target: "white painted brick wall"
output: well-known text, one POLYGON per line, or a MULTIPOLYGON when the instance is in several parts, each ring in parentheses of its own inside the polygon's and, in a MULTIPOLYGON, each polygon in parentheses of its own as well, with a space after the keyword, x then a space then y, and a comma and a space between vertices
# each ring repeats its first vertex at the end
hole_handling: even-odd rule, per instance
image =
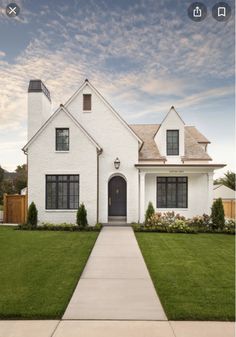
POLYGON ((51 211, 45 209, 45 174, 80 174, 80 202, 84 202, 88 212, 88 220, 90 224, 96 224, 96 199, 97 173, 96 165, 97 159, 96 148, 90 141, 62 110, 42 133, 38 137, 32 144, 29 149, 28 159, 29 171, 28 179, 29 193, 29 202, 34 201, 38 209, 39 220, 42 222, 63 223, 61 222, 75 223, 76 211, 67 210, 65 211, 59 210, 51 211), (70 151, 66 153, 55 152, 55 127, 68 127, 70 130, 70 151))
POLYGON ((126 178, 127 184, 127 222, 138 221, 138 171, 134 166, 138 161, 138 141, 117 118, 103 102, 92 90, 91 88, 86 87, 68 106, 69 110, 97 142, 103 148, 103 152, 99 159, 100 161, 100 199, 99 204, 100 222, 108 222, 108 181, 113 174, 121 174, 126 178), (92 93, 92 112, 83 112, 82 108, 83 104, 83 93, 92 93), (121 163, 119 171, 114 168, 114 161, 117 156, 120 160, 121 163))

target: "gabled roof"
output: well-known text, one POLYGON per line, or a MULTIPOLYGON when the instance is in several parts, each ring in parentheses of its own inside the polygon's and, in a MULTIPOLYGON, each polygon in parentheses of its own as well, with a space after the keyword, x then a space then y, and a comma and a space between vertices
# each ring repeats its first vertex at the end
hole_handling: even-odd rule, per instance
MULTIPOLYGON (((129 126, 134 130, 134 131, 143 141, 143 145, 139 152, 139 161, 147 160, 160 161, 165 161, 167 157, 161 156, 157 145, 154 139, 156 132, 160 129, 160 124, 133 124, 129 126)), ((205 137, 194 127, 190 127, 184 126, 185 134, 185 156, 181 158, 186 161, 197 160, 212 160, 210 156, 206 153, 201 145, 199 139, 204 139, 199 136, 205 137)))
POLYGON ((83 127, 66 108, 65 106, 61 104, 59 107, 51 116, 42 126, 34 135, 22 149, 25 152, 27 152, 28 148, 34 141, 43 131, 59 113, 61 111, 63 111, 74 123, 87 137, 94 146, 95 146, 101 153, 102 149, 98 144, 92 137, 83 127))
POLYGON ((65 104, 65 107, 69 107, 68 106, 78 95, 86 86, 90 87, 102 101, 112 112, 115 116, 125 127, 135 138, 140 143, 140 147, 142 144, 142 140, 132 129, 118 113, 110 104, 100 93, 89 81, 87 78, 85 81, 80 87, 69 99, 65 104))
POLYGON ((168 117, 171 112, 174 111, 179 118, 182 122, 184 124, 185 124, 183 120, 176 110, 174 106, 171 106, 170 110, 169 111, 166 115, 162 121, 161 126, 168 117))

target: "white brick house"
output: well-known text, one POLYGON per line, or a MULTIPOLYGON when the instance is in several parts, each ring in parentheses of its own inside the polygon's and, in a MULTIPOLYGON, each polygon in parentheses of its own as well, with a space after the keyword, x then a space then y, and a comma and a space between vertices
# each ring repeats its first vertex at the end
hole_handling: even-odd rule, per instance
POLYGON ((40 80, 32 80, 29 85, 28 96, 28 142, 22 150, 27 154, 28 168, 28 200, 29 204, 34 201, 38 209, 39 222, 63 223, 61 222, 74 223, 78 206, 83 201, 88 213, 88 221, 92 225, 97 222, 106 223, 111 221, 142 222, 149 200, 159 212, 173 210, 188 217, 209 213, 213 198, 213 170, 224 166, 210 163, 211 159, 207 153, 207 146, 209 142, 195 127, 186 126, 173 106, 161 124, 128 125, 94 87, 87 80, 66 103, 62 105, 52 114, 51 107, 50 93, 40 80))

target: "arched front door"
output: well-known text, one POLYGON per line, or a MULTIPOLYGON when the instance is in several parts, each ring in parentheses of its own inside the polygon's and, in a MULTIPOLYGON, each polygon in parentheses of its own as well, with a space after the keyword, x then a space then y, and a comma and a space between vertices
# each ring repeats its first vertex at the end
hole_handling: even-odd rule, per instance
POLYGON ((126 194, 127 196, 126 187, 126 183, 125 179, 120 176, 115 176, 110 179, 110 180, 108 184, 108 216, 126 216, 127 211, 126 200, 126 194))

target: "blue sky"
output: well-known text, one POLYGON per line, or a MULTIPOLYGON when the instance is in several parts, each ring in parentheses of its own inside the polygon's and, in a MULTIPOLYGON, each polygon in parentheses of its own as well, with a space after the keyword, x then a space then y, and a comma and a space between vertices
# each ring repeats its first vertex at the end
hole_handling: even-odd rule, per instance
POLYGON ((20 17, 14 19, 8 18, 5 13, 5 8, 9 1, 0 0, 0 89, 1 93, 0 106, 0 165, 9 170, 14 170, 17 164, 23 164, 26 159, 21 149, 26 142, 27 88, 30 79, 41 78, 51 92, 54 108, 68 99, 87 77, 128 123, 160 123, 172 104, 188 125, 196 125, 211 141, 209 152, 215 162, 228 164, 227 169, 233 169, 234 137, 234 1, 227 1, 233 12, 231 19, 225 23, 214 20, 211 15, 211 9, 217 1, 204 1, 208 9, 208 16, 203 22, 197 23, 190 20, 187 15, 187 9, 191 2, 183 0, 174 1, 170 0, 56 0, 44 1, 20 0, 15 2, 21 7, 20 17))

